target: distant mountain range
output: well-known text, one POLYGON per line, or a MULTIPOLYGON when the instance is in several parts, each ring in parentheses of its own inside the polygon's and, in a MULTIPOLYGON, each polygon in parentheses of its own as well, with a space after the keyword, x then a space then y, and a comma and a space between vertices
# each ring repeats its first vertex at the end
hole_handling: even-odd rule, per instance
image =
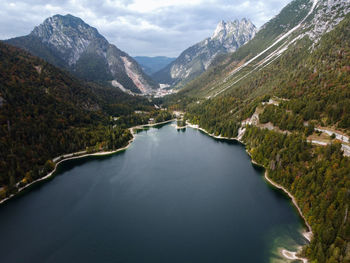
POLYGON ((156 72, 162 69, 175 60, 177 58, 173 58, 162 56, 151 57, 143 56, 137 56, 133 58, 139 63, 143 70, 146 74, 151 75, 156 72))
POLYGON ((252 23, 252 22, 246 19, 242 19, 241 21, 236 20, 232 22, 227 22, 221 21, 217 26, 213 36, 198 43, 183 51, 179 57, 165 68, 153 74, 152 77, 161 84, 169 84, 169 85, 181 87, 188 82, 198 76, 206 70, 217 56, 217 55, 230 53, 235 51, 254 37, 257 31, 256 27, 252 23))
POLYGON ((94 28, 90 26, 80 19, 71 15, 57 15, 48 18, 40 25, 36 27, 29 35, 10 39, 5 42, 27 50, 34 55, 38 56, 55 65, 68 70, 78 77, 88 81, 109 82, 125 91, 130 91, 135 93, 148 94, 159 86, 149 78, 134 59, 124 52, 118 49, 115 45, 111 44, 94 28))
POLYGON ((154 94, 159 87, 158 83, 181 87, 186 83, 204 72, 218 55, 233 52, 246 43, 255 36, 256 28, 249 20, 245 19, 228 22, 220 21, 212 37, 208 38, 184 51, 177 59, 165 57, 150 57, 140 56, 133 58, 110 43, 95 29, 79 18, 69 15, 57 15, 48 18, 41 24, 33 29, 29 35, 10 39, 4 42, 24 49, 56 66, 66 69, 83 80, 101 83, 108 83, 127 93, 154 94))

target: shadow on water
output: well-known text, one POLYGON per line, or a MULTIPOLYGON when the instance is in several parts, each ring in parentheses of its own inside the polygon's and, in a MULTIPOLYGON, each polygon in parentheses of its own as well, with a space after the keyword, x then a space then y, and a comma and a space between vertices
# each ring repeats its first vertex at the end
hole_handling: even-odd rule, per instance
MULTIPOLYGON (((283 190, 274 186, 267 181, 263 178, 262 178, 273 195, 277 199, 281 199, 289 203, 289 204, 294 211, 297 216, 297 219, 300 224, 301 228, 297 231, 293 228, 287 225, 283 225, 275 229, 265 237, 267 243, 269 243, 271 236, 277 237, 270 245, 270 262, 279 263, 286 262, 286 260, 281 254, 281 249, 289 249, 292 251, 296 251, 300 245, 305 245, 309 242, 300 234, 307 229, 307 225, 292 201, 288 194, 283 190)), ((241 142, 237 140, 226 139, 222 138, 216 138, 201 130, 197 130, 202 134, 210 137, 220 144, 226 144, 238 146, 245 150, 246 150, 246 146, 241 142)), ((255 162, 250 158, 252 167, 256 171, 258 175, 264 176, 266 169, 261 165, 255 162)), ((287 262, 301 262, 297 260, 293 261, 287 260, 287 262)))
MULTIPOLYGON (((48 178, 37 182, 29 186, 20 192, 16 194, 16 195, 6 202, 0 205, 1 206, 5 206, 7 203, 16 201, 18 200, 30 192, 33 192, 41 189, 46 183, 55 179, 55 177, 60 176, 69 171, 80 166, 82 166, 87 163, 93 161, 101 162, 108 159, 112 158, 117 155, 121 156, 121 155, 125 154, 126 149, 112 154, 103 155, 89 156, 73 159, 69 159, 59 163, 54 174, 48 178)), ((158 129, 158 130, 166 126, 172 122, 168 122, 170 123, 165 123, 157 125, 149 126, 145 126, 138 129, 133 129, 136 134, 147 131, 153 128, 158 129)))
POLYGON ((181 128, 177 128, 177 132, 184 132, 182 133, 186 132, 186 127, 179 127, 181 128))
POLYGON ((101 162, 112 158, 115 156, 121 156, 125 154, 125 150, 123 150, 112 154, 104 155, 88 156, 80 158, 67 160, 59 164, 53 176, 53 177, 62 175, 62 174, 71 170, 74 168, 81 166, 89 162, 94 161, 101 162))
MULTIPOLYGON (((268 182, 264 179, 268 188, 269 188, 274 195, 276 197, 287 201, 298 216, 298 220, 304 228, 305 229, 307 229, 307 227, 304 220, 300 215, 298 209, 296 208, 288 194, 283 190, 279 188, 276 187, 268 182)), ((197 130, 202 134, 208 136, 213 139, 218 143, 222 144, 226 144, 233 145, 241 147, 245 150, 246 149, 245 144, 237 140, 233 139, 216 138, 201 130, 197 130)), ((253 162, 253 161, 250 157, 251 161, 251 164, 254 170, 258 172, 258 174, 264 176, 266 169, 261 165, 257 163, 253 162)), ((298 235, 293 236, 293 240, 297 239, 298 235)))
POLYGON ((112 154, 104 155, 91 156, 87 156, 75 159, 69 159, 59 163, 53 175, 46 179, 37 182, 29 186, 20 192, 16 194, 16 195, 6 202, 2 204, 0 204, 0 206, 4 206, 8 203, 18 201, 18 200, 31 192, 34 192, 40 190, 47 183, 55 179, 56 177, 61 176, 65 173, 75 168, 77 168, 86 164, 87 163, 92 161, 99 162, 113 158, 115 156, 121 156, 125 154, 125 150, 123 150, 112 154))
POLYGON ((167 122, 169 123, 156 124, 158 125, 151 126, 151 127, 156 129, 160 129, 174 122, 167 122))
POLYGON ((222 143, 232 145, 240 145, 244 148, 245 148, 244 144, 243 144, 237 140, 236 139, 232 139, 218 138, 212 136, 205 132, 201 130, 197 130, 202 134, 208 136, 214 140, 215 141, 219 143, 222 143))
MULTIPOLYGON (((117 155, 122 156, 126 150, 124 150, 111 154, 103 155, 89 156, 73 159, 68 159, 58 164, 58 165, 54 174, 48 178, 37 182, 29 186, 20 192, 16 194, 16 195, 6 202, 0 205, 1 206, 5 206, 7 203, 16 201, 18 200, 30 192, 38 191, 47 183, 55 179, 55 177, 65 175, 63 174, 73 169, 84 165, 89 162, 94 161, 101 162, 112 158, 117 155)), ((158 129, 158 130, 170 124, 170 123, 165 123, 157 125, 149 126, 145 126, 141 128, 133 129, 136 134, 149 130, 153 128, 158 129)))
POLYGON ((135 134, 142 133, 140 132, 147 131, 153 129, 153 128, 158 130, 172 123, 173 122, 167 122, 169 123, 165 123, 149 126, 150 125, 141 126, 143 127, 134 128, 133 130, 135 134))
MULTIPOLYGON (((287 201, 298 216, 298 221, 300 222, 304 229, 306 229, 308 228, 304 220, 301 215, 300 215, 298 210, 287 193, 283 190, 274 186, 267 181, 265 180, 267 186, 275 196, 281 199, 283 199, 287 201)), ((256 163, 251 162, 252 166, 259 174, 264 175, 264 174, 266 170, 263 166, 256 163)), ((294 237, 297 238, 297 236, 294 237)))
MULTIPOLYGON (((294 207, 294 206, 287 193, 286 194, 283 190, 272 185, 268 182, 266 180, 266 184, 276 195, 277 196, 286 200, 289 200, 292 206, 294 207)), ((263 166, 253 162, 251 162, 251 164, 254 170, 255 170, 260 174, 264 176, 266 170, 265 169, 263 166)))
MULTIPOLYGON (((283 190, 272 185, 266 181, 266 184, 272 191, 276 197, 281 198, 288 201, 293 208, 294 211, 299 215, 299 212, 288 195, 288 194, 283 191, 283 190)), ((238 146, 242 147, 244 149, 246 148, 244 144, 237 140, 231 139, 233 140, 229 139, 216 138, 211 136, 205 132, 201 130, 197 130, 201 133, 212 138, 213 139, 218 143, 220 143, 238 146)), ((265 170, 265 169, 262 165, 255 163, 254 163, 251 158, 251 164, 254 170, 257 171, 260 175, 264 176, 265 170)), ((299 220, 306 229, 306 225, 305 222, 302 217, 298 216, 299 220)))

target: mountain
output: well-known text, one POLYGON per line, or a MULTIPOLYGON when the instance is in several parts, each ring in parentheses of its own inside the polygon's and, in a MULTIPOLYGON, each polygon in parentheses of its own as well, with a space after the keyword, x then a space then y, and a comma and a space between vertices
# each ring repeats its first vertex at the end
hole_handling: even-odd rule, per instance
POLYGON ((57 156, 74 152, 81 152, 88 153, 100 151, 113 150, 126 145, 132 136, 128 128, 135 125, 148 123, 149 119, 153 118, 157 123, 173 117, 167 111, 155 109, 154 102, 150 102, 148 98, 141 96, 131 96, 113 87, 101 86, 95 83, 82 81, 69 73, 54 66, 42 59, 33 56, 28 52, 0 41, 0 202, 13 194, 17 193, 19 189, 45 176, 52 171, 57 161, 57 156))
POLYGON ((234 53, 221 57, 219 62, 172 97, 168 98, 168 107, 186 111, 186 119, 215 136, 235 138, 243 142, 253 161, 266 169, 265 177, 282 187, 292 195, 302 214, 309 232, 306 236, 309 241, 298 254, 312 262, 326 263, 330 262, 345 263, 350 262, 350 217, 348 212, 350 204, 350 141, 350 2, 346 0, 294 0, 289 4, 275 17, 263 26, 252 40, 234 53))
POLYGON ((141 68, 136 61, 127 54, 108 42, 96 29, 88 25, 81 19, 68 14, 64 16, 58 15, 48 18, 40 25, 34 28, 32 32, 28 35, 7 40, 6 42, 29 51, 34 55, 42 58, 52 64, 68 70, 78 77, 89 81, 106 82, 113 82, 115 86, 119 87, 123 90, 128 90, 135 93, 148 94, 158 87, 148 76, 144 74, 141 68))
POLYGON ((113 131, 108 128, 109 120, 105 109, 113 103, 118 103, 118 98, 122 96, 121 100, 127 101, 129 96, 116 89, 101 88, 92 84, 85 83, 65 72, 58 69, 41 59, 34 57, 20 49, 0 42, 0 161, 0 199, 16 192, 18 188, 43 176, 52 169, 52 162, 48 161, 61 154, 78 151, 98 145, 105 147, 116 147, 126 144, 131 135, 118 128, 113 131), (109 132, 114 133, 118 141, 111 144, 109 132))
POLYGON ((275 62, 289 50, 295 47, 296 43, 304 42, 303 50, 313 50, 322 36, 333 29, 345 16, 349 11, 349 2, 344 0, 336 0, 332 1, 318 0, 313 1, 305 0, 300 0, 289 3, 280 13, 261 28, 253 39, 234 53, 221 58, 221 62, 217 65, 209 70, 191 84, 187 86, 186 90, 193 95, 197 96, 210 98, 218 96, 223 93, 231 92, 237 88, 246 85, 245 82, 253 76, 261 74, 262 70, 275 62))
POLYGON ((217 26, 213 36, 202 41, 183 51, 179 57, 173 62, 163 69, 153 74, 152 77, 160 83, 179 87, 203 73, 211 64, 218 54, 224 54, 234 52, 240 47, 252 39, 256 33, 256 28, 248 19, 243 19, 240 21, 236 20, 232 22, 227 22, 221 21, 217 26))
POLYGON ((177 58, 173 58, 162 56, 153 57, 141 56, 137 56, 133 58, 141 65, 141 66, 143 70, 146 74, 151 75, 156 72, 162 69, 175 60, 177 58))

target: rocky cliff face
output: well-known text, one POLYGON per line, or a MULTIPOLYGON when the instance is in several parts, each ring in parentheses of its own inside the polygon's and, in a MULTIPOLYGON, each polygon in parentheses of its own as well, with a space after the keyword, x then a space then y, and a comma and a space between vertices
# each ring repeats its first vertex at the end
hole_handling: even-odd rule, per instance
POLYGON ((97 53, 98 55, 106 57, 106 52, 109 44, 107 40, 99 34, 95 28, 91 27, 78 18, 68 15, 64 16, 56 15, 55 16, 48 18, 40 25, 35 27, 30 35, 37 37, 44 43, 56 48, 63 56, 69 65, 74 65, 88 48, 94 46, 92 51, 97 53))
POLYGON ((21 47, 42 58, 58 66, 64 67, 79 77, 91 81, 117 81, 126 90, 136 93, 148 94, 153 92, 157 86, 149 77, 145 75, 136 61, 127 54, 108 42, 96 29, 90 26, 80 19, 71 15, 56 15, 46 19, 42 24, 38 26, 27 36, 8 40, 8 43, 21 47))
POLYGON ((256 27, 252 23, 252 22, 244 18, 240 21, 236 20, 232 22, 228 22, 222 21, 218 24, 216 29, 212 37, 211 36, 211 41, 217 41, 222 44, 224 48, 228 52, 234 52, 238 48, 246 43, 254 37, 256 33, 256 27))
POLYGON ((218 24, 212 37, 206 39, 187 49, 172 63, 167 67, 153 75, 154 79, 161 83, 181 86, 201 74, 208 68, 215 57, 220 53, 227 54, 225 53, 235 52, 238 48, 246 43, 254 37, 257 31, 255 26, 247 19, 243 19, 240 21, 236 20, 232 22, 226 22, 222 21, 218 24))
POLYGON ((312 41, 317 42, 323 34, 331 31, 335 26, 339 24, 350 11, 350 4, 349 0, 314 0, 313 5, 314 3, 314 11, 310 15, 310 23, 305 23, 304 28, 306 31, 306 33, 312 41))

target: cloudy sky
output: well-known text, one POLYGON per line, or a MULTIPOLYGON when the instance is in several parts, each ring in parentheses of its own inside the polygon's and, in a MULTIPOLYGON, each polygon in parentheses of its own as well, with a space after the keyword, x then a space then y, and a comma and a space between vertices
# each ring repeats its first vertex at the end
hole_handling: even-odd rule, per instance
POLYGON ((133 56, 139 55, 152 56, 164 55, 176 57, 186 48, 212 35, 219 21, 223 20, 227 21, 246 17, 259 27, 279 12, 290 0, 98 0, 12 0, 0 0, 0 39, 6 39, 27 34, 47 17, 57 14, 71 14, 81 18, 90 25, 95 27, 113 44, 133 56))

